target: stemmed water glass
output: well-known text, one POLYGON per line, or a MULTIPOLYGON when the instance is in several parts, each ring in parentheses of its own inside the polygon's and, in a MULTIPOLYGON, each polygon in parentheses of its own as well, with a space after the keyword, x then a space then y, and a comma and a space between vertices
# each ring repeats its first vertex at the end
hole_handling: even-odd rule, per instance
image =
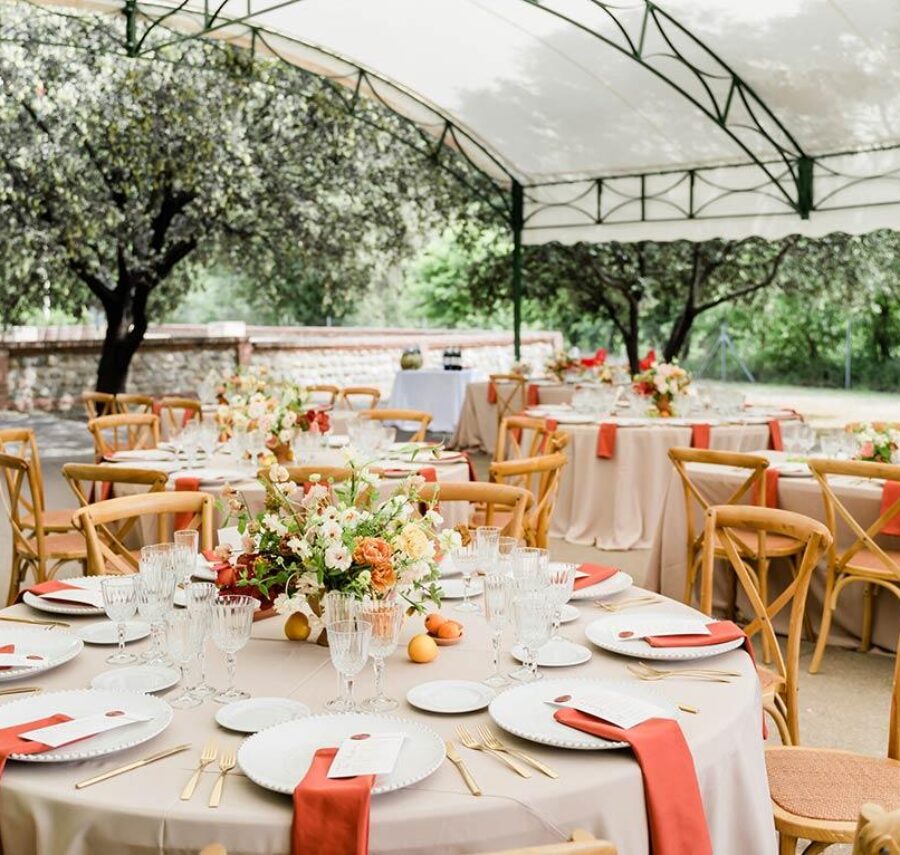
POLYGON ((175 664, 180 669, 181 679, 185 685, 180 693, 169 701, 172 707, 182 709, 199 706, 202 702, 200 697, 195 695, 187 677, 188 670, 192 661, 198 656, 203 639, 203 624, 199 621, 186 609, 171 610, 166 617, 165 626, 166 639, 169 652, 175 664))
POLYGON ((518 588, 522 590, 536 590, 545 587, 547 583, 547 574, 549 562, 549 555, 546 549, 531 547, 518 547, 512 554, 512 576, 518 588))
MULTIPOLYGON (((326 593, 322 599, 323 617, 327 633, 331 624, 352 620, 356 617, 361 604, 360 600, 350 594, 337 591, 331 591, 326 593)), ((345 700, 347 693, 347 687, 343 676, 338 672, 339 694, 325 703, 326 709, 334 711, 346 711, 345 700)))
POLYGON ((193 468, 196 466, 196 458, 200 443, 199 426, 195 420, 191 420, 185 424, 180 433, 181 441, 186 457, 187 468, 193 468))
POLYGON ((174 546, 172 554, 173 563, 183 585, 189 584, 196 567, 196 559, 199 548, 199 531, 195 529, 180 529, 174 532, 174 546))
POLYGON ((329 650, 333 666, 343 678, 345 693, 339 708, 344 711, 357 712, 358 708, 353 698, 353 679, 364 668, 368 658, 369 646, 372 635, 372 624, 359 618, 345 621, 337 621, 328 625, 328 634, 329 650))
POLYGON ((469 600, 472 574, 479 564, 479 554, 474 542, 467 546, 461 546, 451 550, 453 565, 461 572, 464 588, 464 597, 462 602, 456 606, 455 610, 461 612, 478 612, 480 608, 469 600))
POLYGON ((243 595, 224 595, 219 597, 212 603, 212 635, 215 645, 225 654, 226 666, 228 674, 228 687, 213 696, 214 700, 221 703, 227 703, 248 698, 250 694, 235 687, 236 655, 248 642, 252 630, 253 616, 259 603, 255 598, 243 595))
POLYGON ((494 572, 497 563, 499 547, 500 528, 492 526, 480 526, 475 529, 474 536, 474 542, 479 558, 479 564, 477 569, 485 575, 494 572))
POLYGON ((375 676, 375 695, 363 701, 362 708, 374 712, 383 712, 395 709, 398 705, 397 700, 386 696, 384 692, 384 661, 396 650, 405 610, 403 603, 369 600, 363 602, 359 612, 360 618, 372 625, 369 653, 373 660, 375 676))
POLYGON ((125 638, 127 621, 135 615, 137 603, 133 576, 107 576, 102 579, 101 586, 104 607, 107 617, 117 625, 118 648, 116 652, 107 657, 106 662, 110 664, 129 664, 137 661, 137 656, 125 652, 125 638))
POLYGON ((509 599, 511 580, 505 573, 489 574, 484 580, 484 607, 485 617, 492 634, 491 638, 493 654, 493 673, 482 682, 493 688, 503 687, 509 683, 508 678, 501 672, 499 658, 503 632, 509 621, 509 599))
POLYGON ((515 593, 512 602, 512 613, 517 643, 523 647, 525 652, 525 668, 510 675, 522 682, 531 682, 542 679, 543 675, 537 670, 537 658, 540 648, 549 640, 554 610, 554 605, 548 599, 544 591, 529 590, 515 593))
POLYGON ((495 567, 495 572, 505 575, 510 575, 512 571, 512 558, 513 554, 519 545, 519 540, 513 537, 501 536, 498 540, 497 561, 495 567))
POLYGON ((199 425, 198 436, 199 449, 203 451, 207 465, 208 465, 218 445, 219 433, 217 426, 213 422, 205 421, 199 425))
POLYGON ((201 627, 201 638, 198 656, 198 682, 192 689, 192 693, 199 698, 208 698, 216 693, 216 689, 206 682, 206 652, 207 636, 210 630, 212 607, 217 595, 217 589, 215 584, 208 582, 192 582, 184 586, 186 610, 201 627))
POLYGON ((142 617, 151 624, 152 649, 141 656, 149 664, 168 665, 169 661, 163 645, 163 637, 165 616, 173 606, 176 577, 170 558, 171 550, 167 549, 172 544, 160 544, 142 548, 138 574, 134 578, 135 592, 138 610, 142 617))
POLYGON ((573 593, 576 570, 576 564, 556 562, 549 565, 547 573, 549 598, 554 607, 552 635, 551 641, 558 642, 566 641, 560 634, 560 629, 562 613, 562 608, 569 600, 573 593))

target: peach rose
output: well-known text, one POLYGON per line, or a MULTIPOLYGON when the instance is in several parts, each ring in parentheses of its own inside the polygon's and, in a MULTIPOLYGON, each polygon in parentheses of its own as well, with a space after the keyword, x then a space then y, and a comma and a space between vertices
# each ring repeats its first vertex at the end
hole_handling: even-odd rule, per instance
POLYGON ((393 565, 390 561, 386 561, 372 567, 371 576, 373 590, 377 593, 383 593, 393 588, 396 583, 396 573, 393 565))
POLYGON ((385 563, 390 563, 392 552, 392 548, 387 542, 380 538, 366 537, 358 541, 353 552, 353 561, 358 564, 370 565, 374 568, 385 563))

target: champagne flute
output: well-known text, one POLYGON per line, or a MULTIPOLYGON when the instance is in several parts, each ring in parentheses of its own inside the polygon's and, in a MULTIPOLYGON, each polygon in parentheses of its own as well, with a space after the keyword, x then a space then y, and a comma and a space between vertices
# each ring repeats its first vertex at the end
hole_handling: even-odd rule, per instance
POLYGON ((484 608, 486 620, 492 632, 493 668, 493 673, 482 682, 493 688, 503 687, 509 683, 508 678, 501 672, 499 660, 500 650, 503 632, 509 622, 509 599, 511 580, 506 574, 499 573, 488 575, 484 580, 484 608))
POLYGON ((478 569, 485 575, 494 572, 496 568, 499 550, 500 528, 493 526, 480 526, 474 530, 474 543, 479 559, 478 569))
POLYGON ((398 705, 397 700, 386 696, 384 690, 384 661, 396 650, 405 610, 403 603, 371 600, 362 603, 359 613, 360 618, 368 622, 373 626, 369 646, 369 654, 373 660, 375 676, 375 695, 363 701, 362 707, 368 711, 383 712, 395 709, 398 705))
POLYGON ((333 666, 343 678, 345 692, 340 709, 357 713, 358 708, 353 698, 353 679, 365 666, 368 656, 369 646, 372 635, 372 624, 360 618, 338 622, 328 625, 329 650, 333 666))
POLYGON ((461 612, 475 612, 479 611, 478 605, 469 601, 471 577, 479 562, 479 554, 474 543, 467 546, 461 546, 451 550, 451 555, 454 566, 460 571, 463 579, 464 591, 463 602, 456 606, 455 610, 461 612))
POLYGON ((196 568, 196 562, 199 549, 199 531, 195 529, 180 529, 175 531, 173 536, 175 549, 173 559, 181 573, 182 584, 186 585, 190 583, 191 577, 196 568))
POLYGON ((560 629, 562 613, 562 608, 569 600, 573 593, 576 570, 576 565, 572 563, 555 562, 548 566, 548 592, 550 596, 550 600, 554 606, 552 636, 550 641, 559 642, 566 641, 560 634, 560 629))
POLYGON ((170 656, 179 669, 184 686, 182 691, 168 702, 173 708, 184 709, 199 706, 203 701, 194 694, 187 676, 189 666, 199 652, 203 636, 203 625, 186 608, 170 611, 166 617, 165 626, 166 640, 170 656))
POLYGON ((125 653, 125 637, 127 621, 131 619, 136 613, 137 603, 133 576, 108 576, 101 579, 101 587, 104 608, 108 618, 116 623, 117 627, 118 646, 117 651, 106 658, 106 662, 110 664, 130 664, 137 661, 137 656, 131 653, 125 653))
POLYGON ((216 693, 216 689, 206 682, 206 646, 210 628, 213 604, 218 594, 218 590, 215 584, 208 582, 192 582, 184 586, 186 609, 202 627, 202 635, 198 655, 198 666, 199 670, 198 683, 192 688, 192 693, 199 698, 208 698, 216 693))
MULTIPOLYGON (((329 591, 322 597, 323 619, 326 626, 326 634, 331 624, 343 621, 353 620, 357 615, 361 602, 351 594, 338 591, 329 591)), ((338 671, 338 696, 329 700, 325 704, 326 709, 334 711, 344 711, 344 706, 347 688, 343 675, 338 671)))
POLYGON ((250 694, 235 687, 236 655, 249 641, 252 628, 253 616, 258 606, 258 602, 255 598, 243 595, 225 595, 217 597, 212 606, 212 635, 214 643, 225 654, 226 666, 228 674, 228 687, 212 697, 218 703, 227 703, 248 698, 250 694))

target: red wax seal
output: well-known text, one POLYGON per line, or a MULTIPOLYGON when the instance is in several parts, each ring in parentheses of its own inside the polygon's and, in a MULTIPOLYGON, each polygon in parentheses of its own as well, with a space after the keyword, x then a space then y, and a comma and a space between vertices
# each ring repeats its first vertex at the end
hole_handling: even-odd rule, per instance
POLYGON ((353 740, 364 740, 370 738, 370 734, 365 733, 361 733, 349 737, 353 740))
POLYGON ((568 694, 564 694, 554 699, 554 702, 559 703, 563 703, 567 702, 571 700, 572 696, 568 694))
POLYGON ((27 659, 32 660, 43 661, 44 657, 40 655, 36 654, 30 654, 26 656, 27 659))
POLYGON ((124 711, 118 710, 112 710, 105 713, 106 717, 116 717, 125 715, 124 711))
POLYGON ((621 638, 630 638, 634 636, 634 632, 632 631, 622 631, 618 633, 618 637, 621 638))

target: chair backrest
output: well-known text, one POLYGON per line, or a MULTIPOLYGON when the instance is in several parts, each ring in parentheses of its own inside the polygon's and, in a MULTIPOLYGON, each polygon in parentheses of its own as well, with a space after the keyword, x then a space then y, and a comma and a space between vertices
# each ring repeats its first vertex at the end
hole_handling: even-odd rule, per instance
POLYGON ((34 558, 43 553, 43 543, 45 534, 40 503, 36 501, 35 497, 39 490, 33 464, 29 459, 16 455, 0 453, 0 467, 3 471, 4 489, 1 494, 5 512, 10 523, 14 551, 34 558), (34 538, 36 550, 29 545, 30 538, 34 538), (26 520, 31 517, 33 524, 26 525, 26 520))
POLYGON ((92 419, 101 416, 113 414, 116 412, 116 398, 115 394, 92 391, 84 391, 82 394, 82 400, 88 419, 92 419))
POLYGON ((900 855, 900 808, 889 812, 874 804, 865 804, 860 808, 852 855, 900 855))
POLYGON ((201 402, 194 398, 170 396, 165 396, 159 402, 157 408, 161 423, 161 428, 167 431, 169 435, 179 430, 192 419, 203 421, 201 402))
POLYGON ((152 414, 154 405, 154 400, 152 396, 132 393, 119 393, 115 399, 115 412, 122 414, 152 414))
MULTIPOLYGON (((352 477, 353 471, 350 467, 305 465, 307 466, 285 466, 290 481, 302 486, 311 482, 312 477, 318 475, 320 482, 326 483, 332 481, 338 483, 348 480, 352 477)), ((268 479, 267 470, 259 471, 259 478, 268 479)))
POLYGON ((900 637, 898 637, 898 645, 894 648, 898 651, 895 655, 895 662, 889 726, 888 758, 900 761, 900 637))
POLYGON ((497 420, 498 426, 506 416, 518 413, 524 410, 526 406, 526 380, 521 374, 489 374, 489 380, 496 403, 497 420))
POLYGON ((427 429, 432 419, 432 415, 424 411, 401 409, 366 409, 359 412, 361 418, 384 421, 415 422, 419 424, 418 430, 410 437, 410 441, 415 442, 425 441, 427 429))
MULTIPOLYGON (((43 474, 35 434, 31 429, 25 428, 0 429, 0 452, 23 458, 30 464, 33 472, 36 493, 32 495, 31 490, 20 497, 21 507, 26 515, 34 515, 42 511, 45 507, 43 474)), ((11 477, 11 472, 6 469, 5 474, 7 478, 11 477)))
POLYGON ((99 417, 88 422, 88 427, 94 438, 95 450, 98 460, 105 455, 111 454, 118 450, 155 448, 159 442, 159 417, 151 414, 118 414, 99 417))
POLYGON ((551 427, 546 419, 519 415, 503 417, 499 425, 493 461, 500 462, 534 457, 552 450, 559 450, 559 448, 550 448, 549 437, 554 434, 565 436, 568 442, 568 435, 551 427))
POLYGON ((444 482, 440 483, 427 483, 419 490, 419 496, 424 503, 462 501, 484 505, 485 509, 484 525, 493 525, 495 513, 500 510, 510 513, 509 519, 501 531, 503 535, 522 540, 524 533, 524 524, 526 513, 533 501, 531 493, 523 488, 506 485, 483 482, 444 482))
POLYGON ((339 386, 327 384, 316 384, 314 385, 309 385, 305 387, 306 392, 310 394, 312 403, 325 403, 329 405, 334 406, 341 391, 339 386))
POLYGON ((174 526, 169 516, 191 515, 190 520, 179 523, 179 527, 199 529, 200 549, 211 549, 213 545, 213 497, 207 493, 186 491, 165 491, 118 497, 88 505, 75 512, 73 519, 75 524, 84 534, 87 548, 88 573, 92 575, 136 572, 138 561, 118 538, 106 539, 110 530, 120 531, 127 521, 149 516, 155 518, 155 542, 168 542, 174 526))
POLYGON ((481 853, 481 855, 617 855, 616 847, 610 842, 595 839, 592 835, 582 829, 576 829, 573 833, 570 841, 556 843, 534 847, 519 848, 490 853, 481 853))
POLYGON ((375 408, 380 400, 381 396, 380 390, 374 387, 356 386, 349 386, 341 389, 339 395, 337 402, 338 406, 342 406, 348 409, 368 409, 375 408))
POLYGON ((549 524, 558 490, 561 473, 568 461, 567 457, 562 451, 530 458, 492 463, 490 469, 491 482, 524 487, 532 492, 533 504, 525 519, 525 539, 529 546, 547 547, 549 524))
POLYGON ((864 548, 881 563, 886 571, 893 573, 895 582, 900 582, 900 563, 889 555, 875 540, 882 530, 900 511, 900 496, 885 509, 874 522, 865 528, 859 523, 834 490, 829 480, 830 476, 844 476, 859 479, 880 479, 886 481, 900 482, 900 465, 858 461, 844 461, 828 459, 808 460, 808 465, 821 487, 826 523, 832 534, 832 557, 838 572, 846 565, 853 563, 853 557, 864 548), (838 516, 844 521, 854 535, 854 540, 843 549, 838 549, 836 543, 838 516))
MULTIPOLYGON (((705 614, 712 614, 715 560, 718 556, 717 546, 723 549, 728 568, 736 577, 739 588, 748 599, 753 617, 744 630, 750 638, 758 633, 766 640, 773 657, 773 668, 785 682, 785 699, 797 699, 800 643, 810 580, 819 560, 831 545, 831 534, 823 523, 800 514, 774 509, 744 505, 718 505, 708 508, 706 515, 702 560, 700 607, 705 614), (762 540, 769 534, 784 535, 804 545, 792 580, 771 603, 763 603, 756 581, 745 560, 735 529, 755 531, 762 540), (773 619, 790 603, 790 620, 786 649, 783 655, 776 638, 773 619)), ((787 719, 791 734, 800 734, 796 703, 787 702, 787 719)))

